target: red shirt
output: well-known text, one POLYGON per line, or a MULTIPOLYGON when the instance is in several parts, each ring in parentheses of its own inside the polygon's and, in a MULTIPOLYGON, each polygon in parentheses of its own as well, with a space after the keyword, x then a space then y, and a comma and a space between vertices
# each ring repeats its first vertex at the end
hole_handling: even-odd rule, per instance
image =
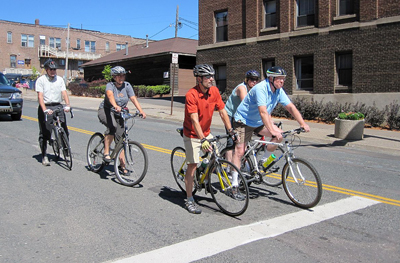
POLYGON ((210 134, 210 128, 214 111, 223 109, 225 105, 220 95, 218 88, 214 86, 210 87, 207 93, 205 95, 201 90, 198 85, 188 91, 186 95, 185 110, 185 116, 183 125, 184 127, 184 132, 185 136, 192 138, 198 138, 191 120, 190 114, 194 113, 198 113, 199 122, 203 132, 206 137, 210 134))

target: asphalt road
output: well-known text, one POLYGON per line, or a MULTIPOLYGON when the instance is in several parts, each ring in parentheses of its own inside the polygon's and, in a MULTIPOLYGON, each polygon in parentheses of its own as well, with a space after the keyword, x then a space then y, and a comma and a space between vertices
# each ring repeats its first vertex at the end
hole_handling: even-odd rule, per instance
MULTIPOLYGON (((209 195, 199 194, 197 199, 203 211, 201 215, 190 215, 184 208, 184 200, 173 179, 169 164, 170 152, 177 145, 183 146, 182 138, 174 130, 183 123, 148 118, 144 120, 138 118, 129 135, 144 145, 149 155, 149 171, 139 187, 124 187, 114 178, 112 166, 107 166, 99 175, 87 170, 85 151, 90 135, 96 131, 104 131, 104 127, 98 122, 95 111, 76 109, 74 119, 68 119, 74 162, 72 171, 67 171, 52 160, 50 167, 41 166, 38 143, 37 104, 26 100, 22 121, 13 122, 7 116, 0 116, 0 146, 2 150, 0 184, 1 205, 0 210, 0 262, 187 262, 191 261, 208 262, 400 262, 400 239, 399 220, 400 202, 398 157, 379 153, 345 148, 326 148, 312 142, 304 141, 295 154, 310 161, 320 173, 325 188, 319 206, 309 210, 303 210, 293 206, 281 187, 252 186, 250 204, 245 214, 236 218, 226 216, 219 211, 209 195)), ((223 130, 213 129, 214 134, 223 133, 223 130)))

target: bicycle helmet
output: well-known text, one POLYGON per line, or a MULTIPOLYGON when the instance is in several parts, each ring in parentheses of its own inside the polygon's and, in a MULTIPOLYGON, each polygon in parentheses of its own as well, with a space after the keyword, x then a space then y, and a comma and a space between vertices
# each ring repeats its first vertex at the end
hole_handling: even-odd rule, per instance
POLYGON ((277 77, 281 76, 286 77, 287 73, 286 72, 283 68, 278 66, 274 66, 274 67, 269 68, 266 73, 267 73, 267 77, 277 77))
POLYGON ((111 68, 111 74, 112 76, 120 74, 126 74, 126 72, 124 68, 120 66, 115 66, 117 67, 111 68))
POLYGON ((49 68, 51 69, 55 69, 57 68, 57 64, 51 59, 49 59, 44 63, 44 67, 45 69, 49 68))
POLYGON ((258 78, 259 80, 260 76, 260 73, 258 71, 254 70, 250 70, 246 72, 246 78, 258 78))
POLYGON ((215 75, 215 71, 213 67, 211 65, 205 64, 198 64, 200 65, 196 65, 193 70, 193 73, 195 77, 199 76, 200 77, 202 76, 215 75))

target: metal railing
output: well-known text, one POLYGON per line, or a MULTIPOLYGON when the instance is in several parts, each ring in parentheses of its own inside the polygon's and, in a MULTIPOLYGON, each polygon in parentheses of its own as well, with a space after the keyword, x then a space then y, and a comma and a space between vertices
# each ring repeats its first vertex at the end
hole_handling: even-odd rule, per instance
MULTIPOLYGON (((57 48, 54 48, 47 45, 40 45, 38 49, 38 56, 41 57, 50 57, 61 58, 65 58, 67 57, 67 53, 66 51, 62 51, 57 48)), ((99 58, 103 55, 99 54, 87 53, 75 52, 69 51, 68 54, 68 59, 83 60, 94 60, 99 58)))

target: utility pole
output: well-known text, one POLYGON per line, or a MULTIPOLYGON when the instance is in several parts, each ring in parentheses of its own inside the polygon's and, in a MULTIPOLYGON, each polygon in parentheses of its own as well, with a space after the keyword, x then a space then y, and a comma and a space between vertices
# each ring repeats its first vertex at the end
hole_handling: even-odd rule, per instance
POLYGON ((66 60, 64 80, 66 84, 67 86, 68 84, 68 61, 69 51, 70 41, 69 37, 70 29, 70 23, 68 23, 67 39, 66 44, 67 48, 66 46, 66 60))
POLYGON ((175 30, 175 38, 177 38, 178 32, 178 28, 179 12, 179 7, 177 4, 176 15, 175 30))

